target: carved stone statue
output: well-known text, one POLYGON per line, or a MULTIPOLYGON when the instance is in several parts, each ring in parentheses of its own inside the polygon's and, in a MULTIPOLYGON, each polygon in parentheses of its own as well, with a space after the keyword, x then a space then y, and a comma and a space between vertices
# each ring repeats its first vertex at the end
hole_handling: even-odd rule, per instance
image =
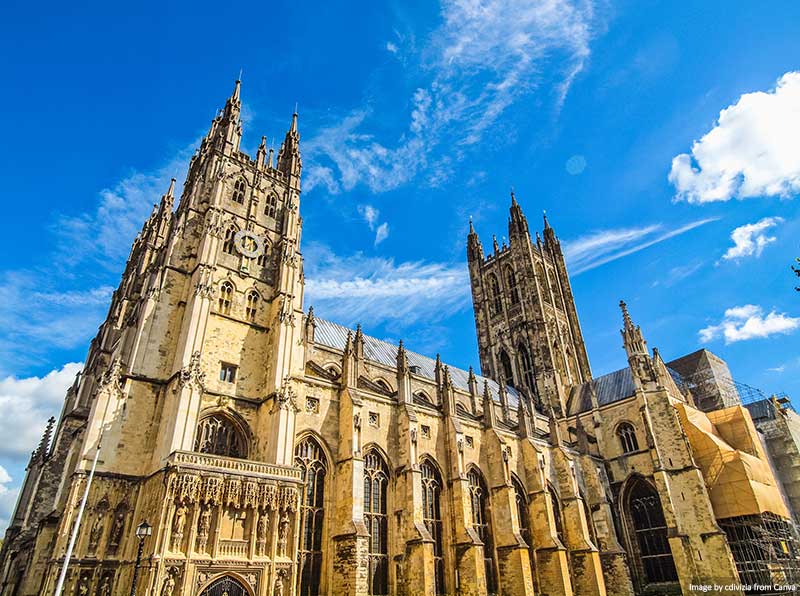
POLYGON ((95 551, 100 541, 102 534, 104 522, 104 516, 102 513, 97 515, 90 531, 88 547, 91 552, 95 551))
POLYGON ((161 592, 161 596, 172 596, 176 585, 175 579, 173 573, 168 573, 164 581, 161 592))
POLYGON ((268 535, 269 515, 267 510, 261 510, 257 524, 256 535, 258 547, 258 552, 261 556, 265 554, 266 546, 268 535))
POLYGON ((111 580, 109 576, 105 575, 102 580, 97 592, 97 596, 110 596, 111 592, 111 580))
POLYGON ((205 507, 201 512, 198 522, 198 550, 204 550, 206 546, 211 524, 211 507, 205 507))
POLYGON ((273 592, 273 596, 283 596, 284 592, 284 580, 283 582, 284 572, 279 572, 276 578, 273 592))
POLYGON ((172 545, 172 550, 177 550, 180 546, 182 540, 186 522, 187 508, 183 505, 179 505, 175 512, 173 524, 172 545))
POLYGON ((287 547, 289 526, 289 515, 284 511, 281 515, 279 524, 278 541, 278 556, 285 556, 287 547))
POLYGON ((88 596, 89 592, 89 585, 90 577, 87 575, 82 575, 79 580, 79 582, 76 591, 76 596, 88 596))
POLYGON ((110 534, 109 544, 115 546, 120 544, 121 542, 124 529, 125 519, 125 511, 118 511, 114 519, 110 534))

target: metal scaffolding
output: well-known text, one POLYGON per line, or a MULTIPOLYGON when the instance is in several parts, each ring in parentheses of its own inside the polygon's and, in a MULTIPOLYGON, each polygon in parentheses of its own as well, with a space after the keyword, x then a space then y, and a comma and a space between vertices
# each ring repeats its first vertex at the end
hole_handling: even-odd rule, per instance
POLYGON ((785 594, 787 590, 780 587, 800 585, 800 545, 794 525, 787 520, 771 513, 756 514, 718 520, 720 527, 725 531, 739 574, 741 583, 750 587, 744 590, 746 594, 785 594))

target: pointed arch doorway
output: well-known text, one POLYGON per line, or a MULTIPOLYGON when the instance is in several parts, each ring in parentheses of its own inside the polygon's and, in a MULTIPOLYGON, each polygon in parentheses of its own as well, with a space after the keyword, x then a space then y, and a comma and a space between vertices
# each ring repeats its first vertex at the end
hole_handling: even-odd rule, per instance
POLYGON ((223 576, 210 583, 200 594, 200 596, 250 596, 250 592, 246 589, 242 583, 230 576, 223 576))

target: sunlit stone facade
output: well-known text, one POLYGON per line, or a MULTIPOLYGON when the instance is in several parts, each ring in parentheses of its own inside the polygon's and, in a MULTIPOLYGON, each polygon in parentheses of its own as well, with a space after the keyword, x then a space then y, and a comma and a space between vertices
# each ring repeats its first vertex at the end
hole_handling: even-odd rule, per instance
POLYGON ((751 420, 741 410, 713 419, 693 407, 692 399, 655 351, 652 355, 623 305, 623 341, 630 367, 593 380, 558 238, 546 221, 542 238, 531 234, 519 204, 512 195, 508 244, 486 253, 472 228, 467 246, 482 376, 321 319, 303 304, 303 260, 300 250, 301 157, 296 114, 276 159, 262 141, 255 160, 241 152, 239 82, 192 159, 177 209, 171 186, 136 239, 107 316, 90 348, 84 369, 68 392, 62 412, 34 453, 2 553, 2 596, 53 594, 94 456, 101 449, 66 581, 66 595, 119 596, 130 592, 138 543, 134 529, 146 519, 154 530, 145 541, 137 593, 162 596, 417 595, 512 595, 587 596, 688 593, 690 583, 737 584, 737 566, 717 514, 789 517, 757 445, 751 420), (744 475, 738 489, 753 495, 739 510, 714 490, 735 471, 744 475))

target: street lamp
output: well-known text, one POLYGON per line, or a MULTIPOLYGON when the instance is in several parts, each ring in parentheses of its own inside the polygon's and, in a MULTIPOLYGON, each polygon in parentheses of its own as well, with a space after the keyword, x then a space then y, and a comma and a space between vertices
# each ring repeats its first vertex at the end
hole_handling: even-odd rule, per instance
POLYGON ((131 587, 130 596, 135 596, 139 569, 143 552, 144 544, 145 539, 152 534, 152 526, 147 521, 143 521, 136 529, 136 535, 139 540, 136 560, 131 587))

